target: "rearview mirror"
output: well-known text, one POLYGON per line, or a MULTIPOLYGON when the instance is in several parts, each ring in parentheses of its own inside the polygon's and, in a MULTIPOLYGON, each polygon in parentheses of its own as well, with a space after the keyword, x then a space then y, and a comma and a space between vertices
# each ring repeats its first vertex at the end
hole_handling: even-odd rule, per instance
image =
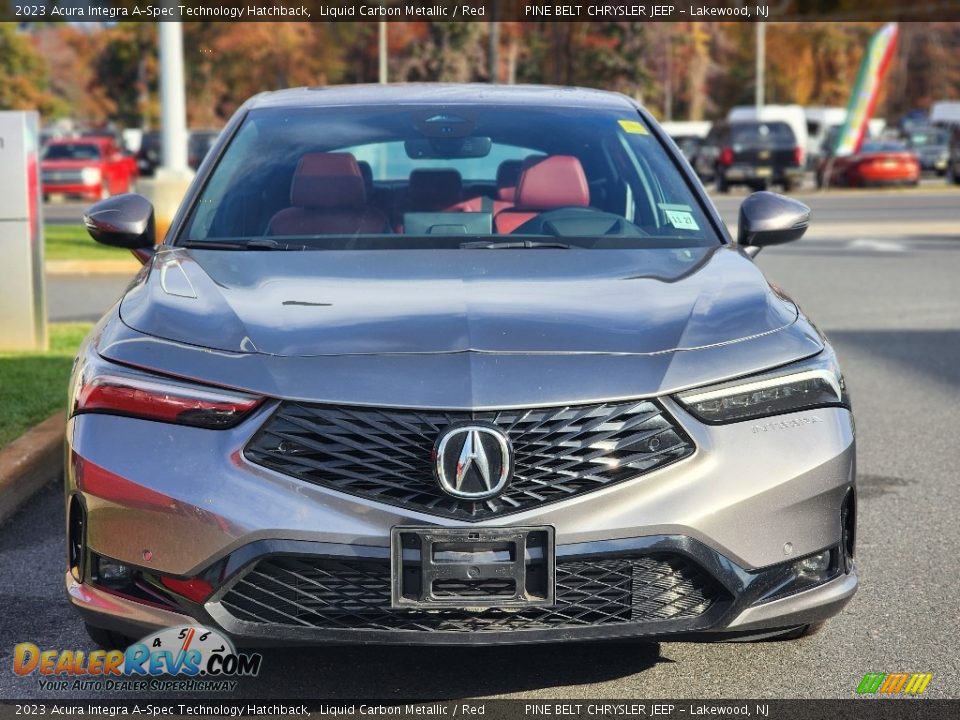
POLYGON ((810 208, 801 202, 772 192, 762 191, 754 193, 744 200, 740 207, 738 227, 738 244, 746 246, 760 247, 790 242, 803 236, 809 226, 810 208))
MULTIPOLYGON (((84 225, 92 238, 102 244, 134 250, 152 250, 155 244, 155 226, 153 205, 145 198, 136 194, 122 194, 105 199, 91 206, 83 216, 84 225)), ((134 253, 139 257, 140 253, 134 253)))
POLYGON ((407 156, 412 159, 465 159, 486 157, 490 153, 492 146, 492 141, 490 137, 478 136, 470 137, 439 137, 407 139, 404 144, 407 156))

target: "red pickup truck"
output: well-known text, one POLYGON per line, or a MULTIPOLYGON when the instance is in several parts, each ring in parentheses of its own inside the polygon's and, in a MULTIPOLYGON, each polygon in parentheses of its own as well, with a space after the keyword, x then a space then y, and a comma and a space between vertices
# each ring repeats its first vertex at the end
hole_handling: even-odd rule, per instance
POLYGON ((80 196, 90 199, 102 199, 114 194, 130 192, 134 188, 138 175, 135 158, 122 152, 112 139, 100 137, 85 137, 51 142, 44 148, 41 165, 41 174, 44 198, 54 194, 80 196))

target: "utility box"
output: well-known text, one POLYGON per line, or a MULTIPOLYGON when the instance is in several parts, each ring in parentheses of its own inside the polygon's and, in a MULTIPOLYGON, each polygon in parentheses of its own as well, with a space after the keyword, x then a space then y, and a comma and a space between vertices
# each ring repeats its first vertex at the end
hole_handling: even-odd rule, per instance
POLYGON ((36 112, 2 111, 0 115, 0 271, 0 351, 19 350, 45 350, 47 346, 46 311, 45 305, 42 200, 39 148, 39 117, 36 112))

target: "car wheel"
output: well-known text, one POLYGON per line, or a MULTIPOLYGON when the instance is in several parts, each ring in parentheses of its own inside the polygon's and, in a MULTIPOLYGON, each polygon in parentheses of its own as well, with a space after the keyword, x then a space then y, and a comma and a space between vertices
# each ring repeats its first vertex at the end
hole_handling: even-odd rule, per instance
POLYGON ((88 635, 93 642, 101 648, 105 650, 124 650, 137 640, 121 633, 93 626, 89 624, 85 624, 85 628, 88 635))

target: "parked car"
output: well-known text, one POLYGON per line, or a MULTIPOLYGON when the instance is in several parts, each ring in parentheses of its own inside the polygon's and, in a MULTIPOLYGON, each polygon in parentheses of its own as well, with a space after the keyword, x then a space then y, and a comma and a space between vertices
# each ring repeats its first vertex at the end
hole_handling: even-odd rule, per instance
POLYGON ((136 154, 136 157, 139 173, 142 177, 152 177, 162 161, 161 152, 161 137, 159 131, 148 131, 143 133, 141 140, 140 146, 136 154))
POLYGON ((807 127, 807 115, 804 107, 795 104, 787 105, 770 104, 762 106, 759 111, 755 105, 736 106, 729 111, 726 120, 730 122, 783 122, 789 125, 796 141, 796 145, 800 148, 800 165, 806 167, 806 149, 808 144, 807 127))
POLYGON ((692 162, 705 143, 705 138, 692 135, 679 135, 671 137, 677 145, 681 152, 688 161, 692 162))
POLYGON ((661 123, 661 126, 674 141, 688 161, 692 161, 702 145, 712 126, 712 122, 704 121, 668 121, 661 123))
POLYGON ((864 142, 858 153, 848 156, 829 157, 822 160, 816 172, 816 187, 833 186, 858 187, 888 185, 915 185, 919 183, 921 169, 917 155, 902 142, 885 140, 864 142))
POLYGON ((945 128, 926 126, 912 129, 906 133, 906 142, 908 146, 917 156, 920 163, 921 171, 933 172, 942 177, 946 175, 949 162, 949 156, 950 132, 945 128))
POLYGON ((803 177, 803 153, 789 125, 784 122, 757 122, 748 121, 731 123, 723 122, 715 124, 705 141, 694 157, 694 166, 699 176, 706 182, 715 181, 718 192, 727 192, 732 185, 746 185, 755 190, 762 190, 773 184, 778 185, 789 191, 799 186, 803 177))
MULTIPOLYGON (((807 124, 806 169, 815 170, 824 156, 829 154, 847 117, 847 109, 842 107, 805 107, 804 112, 807 124)), ((873 139, 882 135, 886 127, 886 121, 882 118, 871 118, 868 122, 867 135, 873 139)))
POLYGON ((949 154, 947 174, 948 183, 956 184, 960 184, 960 124, 951 128, 950 132, 951 138, 949 149, 949 154))
POLYGON ((113 140, 106 137, 93 136, 74 139, 50 141, 43 149, 41 164, 41 178, 44 197, 56 194, 68 196, 79 196, 90 199, 103 199, 113 194, 131 192, 135 187, 138 176, 136 164, 132 157, 123 153, 113 140))
POLYGON ((218 137, 220 131, 212 130, 191 130, 189 134, 188 145, 188 164, 191 169, 197 170, 218 137))
POLYGON ((808 227, 808 207, 773 193, 755 193, 742 203, 736 243, 687 164, 650 115, 627 96, 591 90, 506 86, 395 85, 259 93, 231 119, 220 163, 203 165, 161 247, 157 248, 150 202, 133 194, 91 206, 84 221, 96 241, 136 250, 147 266, 84 342, 72 374, 67 434, 67 592, 98 643, 117 647, 152 628, 198 623, 249 642, 481 644, 647 637, 707 640, 801 636, 840 611, 855 593, 855 438, 844 378, 828 341, 783 292, 772 287, 751 259, 762 246, 798 239, 808 227))

